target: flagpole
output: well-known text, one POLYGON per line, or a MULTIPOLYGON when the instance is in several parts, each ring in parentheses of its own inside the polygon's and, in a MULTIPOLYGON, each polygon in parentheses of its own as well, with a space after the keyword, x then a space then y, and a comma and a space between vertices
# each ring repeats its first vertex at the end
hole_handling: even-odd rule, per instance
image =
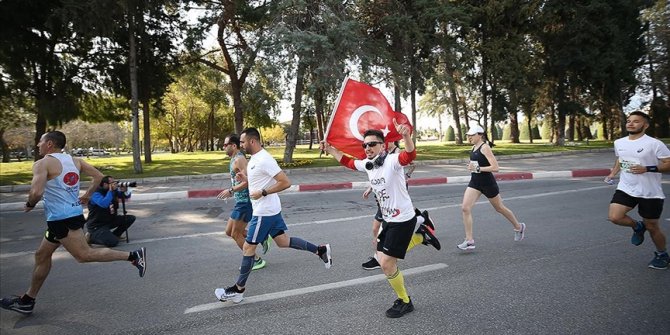
POLYGON ((327 139, 330 128, 336 111, 339 105, 345 87, 350 78, 348 75, 344 80, 342 84, 337 98, 334 105, 333 106, 328 124, 326 130, 324 134, 324 141, 327 139))

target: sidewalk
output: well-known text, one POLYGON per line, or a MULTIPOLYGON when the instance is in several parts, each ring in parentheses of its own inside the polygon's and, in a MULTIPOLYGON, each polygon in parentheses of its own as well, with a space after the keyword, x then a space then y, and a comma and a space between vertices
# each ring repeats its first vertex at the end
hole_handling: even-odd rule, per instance
MULTIPOLYGON (((578 177, 607 176, 615 158, 613 149, 595 149, 590 151, 570 152, 560 152, 497 156, 501 171, 495 175, 497 180, 506 180, 556 178, 568 179, 578 177)), ((219 174, 145 178, 136 178, 138 187, 133 189, 132 201, 145 201, 165 199, 178 199, 214 197, 223 190, 230 187, 230 180, 228 172, 219 174)), ((364 189, 368 183, 366 174, 338 166, 322 168, 302 168, 285 170, 293 185, 281 193, 312 191, 323 191, 343 189, 364 189)), ((452 159, 435 161, 415 161, 416 168, 409 181, 409 185, 426 185, 452 183, 468 183, 470 175, 465 166, 470 159, 452 159)), ((23 209, 30 185, 0 186, 0 211, 23 209)), ((82 188, 87 187, 87 183, 83 183, 82 188)))

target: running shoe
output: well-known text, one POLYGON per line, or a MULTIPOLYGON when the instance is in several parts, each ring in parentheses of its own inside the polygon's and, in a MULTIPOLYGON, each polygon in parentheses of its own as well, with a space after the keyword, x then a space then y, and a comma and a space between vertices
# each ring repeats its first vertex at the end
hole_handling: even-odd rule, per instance
POLYGON ((0 306, 4 309, 10 310, 26 315, 30 315, 33 311, 35 304, 35 300, 28 302, 23 301, 20 296, 12 296, 8 298, 3 298, 0 302, 0 306))
POLYGON ((414 310, 413 304, 410 297, 410 301, 407 303, 405 303, 400 299, 395 300, 392 307, 386 311, 386 316, 390 318, 398 318, 414 310))
POLYGON ((520 231, 514 230, 514 241, 520 241, 524 239, 525 235, 526 227, 525 223, 520 223, 521 227, 520 231))
POLYGON ((132 261, 132 265, 133 265, 138 268, 139 272, 139 276, 142 277, 145 275, 146 269, 146 249, 147 248, 143 247, 139 249, 132 252, 136 254, 136 259, 132 261))
POLYGON ((431 229, 435 230, 435 227, 433 222, 431 219, 427 210, 425 210, 422 212, 422 216, 423 216, 425 220, 424 224, 428 225, 431 229))
POLYGON ((270 248, 270 243, 272 240, 272 238, 269 234, 268 236, 262 243, 262 254, 266 254, 270 248))
POLYGON ((258 270, 264 268, 266 265, 266 261, 259 257, 259 258, 254 260, 254 263, 252 267, 252 270, 258 270))
POLYGON ((670 261, 670 257, 667 252, 659 253, 660 252, 655 252, 655 257, 651 261, 648 266, 650 268, 662 270, 668 269, 668 265, 670 261))
POLYGON ((646 228, 643 222, 644 221, 637 221, 641 226, 642 227, 638 230, 634 229, 633 227, 634 233, 631 238, 631 243, 636 246, 637 246, 641 245, 644 241, 644 234, 646 230, 646 228))
POLYGON ((368 261, 362 264, 362 267, 366 270, 371 270, 380 269, 380 265, 376 258, 372 257, 370 257, 368 261))
POLYGON ((475 247, 474 240, 469 240, 471 241, 465 240, 461 244, 457 245, 458 248, 462 250, 471 250, 475 249, 475 247))
POLYGON ((438 250, 442 249, 441 248, 441 244, 433 232, 435 231, 428 226, 424 224, 423 223, 420 227, 418 232, 423 235, 424 239, 424 242, 428 243, 426 245, 430 244, 438 250))
POLYGON ((325 268, 328 269, 332 266, 331 248, 329 244, 325 244, 318 247, 317 251, 317 255, 322 259, 325 264, 325 268))
POLYGON ((228 301, 232 301, 233 303, 237 303, 242 302, 245 288, 239 290, 235 284, 227 288, 219 288, 215 289, 215 295, 219 300, 223 302, 228 301))

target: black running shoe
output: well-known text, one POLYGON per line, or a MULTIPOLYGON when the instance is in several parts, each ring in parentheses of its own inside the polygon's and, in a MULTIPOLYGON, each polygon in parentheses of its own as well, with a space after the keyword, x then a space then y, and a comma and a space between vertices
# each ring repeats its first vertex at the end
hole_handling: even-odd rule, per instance
POLYGON ((25 302, 18 296, 12 296, 8 298, 3 298, 0 302, 0 306, 4 309, 10 310, 26 315, 30 315, 33 311, 35 304, 35 299, 29 302, 25 302))
POLYGON ((405 303, 400 299, 395 300, 393 306, 389 309, 386 312, 386 316, 390 318, 398 318, 414 310, 413 304, 410 297, 410 301, 407 303, 405 303))
POLYGON ((329 244, 324 244, 326 245, 322 245, 317 248, 317 254, 322 260, 325 264, 325 268, 328 269, 332 266, 332 264, 331 249, 329 244))
POLYGON ((439 241, 436 237, 434 233, 434 230, 432 229, 428 226, 424 224, 422 224, 419 229, 418 232, 422 234, 424 237, 424 244, 428 245, 429 244, 436 248, 438 250, 442 249, 439 241))
POLYGON ((429 213, 425 210, 420 214, 424 217, 425 220, 424 224, 425 224, 429 227, 434 231, 435 231, 435 227, 431 219, 430 218, 429 213))
POLYGON ((135 254, 137 258, 131 262, 133 265, 138 268, 139 272, 139 276, 142 277, 145 275, 146 269, 146 249, 147 248, 143 247, 139 249, 134 251, 135 254))
POLYGON ((368 261, 362 264, 362 267, 366 270, 371 270, 380 269, 380 265, 376 259, 374 257, 370 257, 368 261))

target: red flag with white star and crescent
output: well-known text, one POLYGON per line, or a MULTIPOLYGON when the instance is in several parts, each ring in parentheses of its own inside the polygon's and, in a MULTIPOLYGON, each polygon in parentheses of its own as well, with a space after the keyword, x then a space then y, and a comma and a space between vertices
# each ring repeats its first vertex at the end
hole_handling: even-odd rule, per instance
POLYGON ((393 123, 394 117, 398 124, 406 124, 411 126, 407 116, 400 112, 394 111, 389 103, 379 89, 361 82, 346 78, 342 86, 339 97, 333 109, 325 138, 326 142, 344 153, 360 159, 365 158, 365 152, 362 146, 364 139, 362 134, 367 130, 374 129, 382 131, 385 136, 385 143, 401 140, 402 136, 397 132, 393 123))

